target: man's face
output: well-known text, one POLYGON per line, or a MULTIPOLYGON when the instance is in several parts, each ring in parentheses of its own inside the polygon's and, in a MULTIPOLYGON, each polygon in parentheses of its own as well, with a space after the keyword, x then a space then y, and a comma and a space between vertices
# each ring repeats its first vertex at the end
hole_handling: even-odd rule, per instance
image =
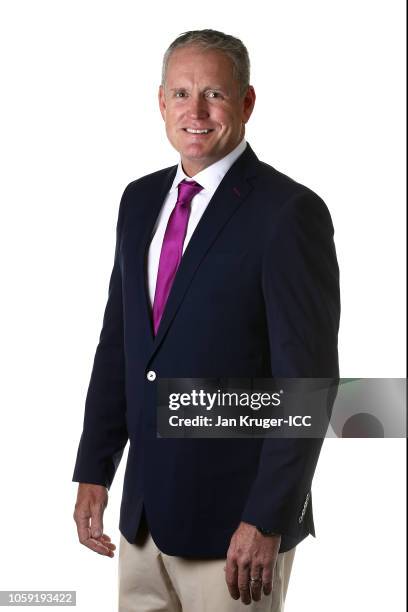
POLYGON ((162 116, 165 122, 167 137, 176 150, 180 153, 184 171, 189 176, 193 176, 201 170, 222 158, 235 148, 244 135, 244 126, 251 114, 255 103, 255 92, 251 85, 244 96, 240 96, 238 82, 233 76, 233 65, 229 57, 219 50, 204 50, 192 45, 174 50, 169 59, 165 85, 159 87, 159 103, 162 116), (205 130, 205 133, 192 133, 192 130, 205 130))

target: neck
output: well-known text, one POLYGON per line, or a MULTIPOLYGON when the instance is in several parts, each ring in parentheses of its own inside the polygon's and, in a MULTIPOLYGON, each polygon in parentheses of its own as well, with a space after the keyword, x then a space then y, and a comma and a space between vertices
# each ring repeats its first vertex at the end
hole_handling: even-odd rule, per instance
POLYGON ((213 158, 197 159, 197 160, 185 158, 181 155, 181 163, 184 173, 190 178, 194 176, 201 171, 227 156, 230 152, 234 150, 242 140, 244 133, 243 133, 238 141, 233 145, 225 152, 225 151, 219 156, 214 156, 213 158))

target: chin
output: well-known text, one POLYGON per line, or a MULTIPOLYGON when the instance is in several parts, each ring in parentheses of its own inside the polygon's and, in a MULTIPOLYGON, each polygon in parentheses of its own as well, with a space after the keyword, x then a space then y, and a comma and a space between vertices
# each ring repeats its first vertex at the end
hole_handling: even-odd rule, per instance
POLYGON ((185 157, 191 159, 199 159, 211 157, 211 151, 207 150, 203 147, 191 146, 192 147, 187 147, 183 149, 180 149, 180 154, 181 154, 185 157))

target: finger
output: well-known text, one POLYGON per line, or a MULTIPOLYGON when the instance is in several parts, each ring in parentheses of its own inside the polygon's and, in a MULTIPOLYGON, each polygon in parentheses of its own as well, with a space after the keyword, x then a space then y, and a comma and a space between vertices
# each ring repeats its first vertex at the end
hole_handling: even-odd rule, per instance
POLYGON ((116 549, 116 545, 115 544, 111 542, 111 538, 106 534, 102 534, 102 535, 99 539, 100 542, 101 540, 103 544, 112 550, 114 550, 116 549))
POLYGON ((106 556, 112 557, 114 556, 114 552, 100 541, 93 538, 90 538, 83 542, 84 545, 95 552, 101 555, 106 556))
POLYGON ((225 578, 230 595, 235 600, 239 599, 240 595, 238 587, 238 569, 236 563, 231 559, 227 559, 225 570, 225 578))
POLYGON ((262 580, 263 583, 262 588, 263 588, 263 592, 266 596, 269 595, 272 591, 273 578, 274 570, 274 564, 269 564, 263 567, 262 580))
POLYGON ((113 543, 104 539, 102 535, 101 537, 97 539, 100 542, 106 547, 110 550, 114 551, 116 549, 116 545, 113 543))
POLYGON ((263 569, 261 565, 257 564, 258 565, 252 565, 250 573, 251 582, 250 580, 251 596, 254 601, 258 601, 261 599, 262 591, 262 569, 263 569))
POLYGON ((91 508, 91 536, 94 538, 99 538, 103 533, 103 512, 104 508, 103 508, 102 504, 94 504, 91 508))
POLYGON ((89 519, 90 517, 88 513, 83 511, 82 513, 80 512, 75 516, 75 520, 77 528, 78 536, 80 543, 94 551, 102 555, 113 557, 114 556, 113 551, 115 550, 116 546, 110 542, 110 537, 105 534, 98 540, 91 537, 91 530, 89 526, 89 519), (103 539, 104 535, 109 540, 103 539))
POLYGON ((103 533, 101 537, 103 539, 107 541, 111 541, 110 535, 109 537, 107 534, 103 533))
POLYGON ((251 603, 250 575, 250 564, 246 562, 238 563, 238 587, 242 603, 247 604, 251 603))
POLYGON ((82 543, 90 537, 89 520, 90 516, 87 513, 83 512, 76 515, 75 519, 77 530, 79 541, 82 543))

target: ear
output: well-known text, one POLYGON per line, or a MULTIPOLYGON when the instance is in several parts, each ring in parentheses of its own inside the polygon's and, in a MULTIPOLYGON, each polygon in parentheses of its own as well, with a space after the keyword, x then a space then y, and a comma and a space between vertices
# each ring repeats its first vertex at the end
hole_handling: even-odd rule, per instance
POLYGON ((165 93, 163 85, 159 86, 158 96, 159 106, 160 110, 163 120, 165 120, 166 114, 166 108, 165 93))
POLYGON ((255 104, 256 96, 254 88, 250 85, 248 88, 246 93, 243 99, 243 103, 242 112, 243 122, 246 123, 249 119, 252 113, 255 104))

